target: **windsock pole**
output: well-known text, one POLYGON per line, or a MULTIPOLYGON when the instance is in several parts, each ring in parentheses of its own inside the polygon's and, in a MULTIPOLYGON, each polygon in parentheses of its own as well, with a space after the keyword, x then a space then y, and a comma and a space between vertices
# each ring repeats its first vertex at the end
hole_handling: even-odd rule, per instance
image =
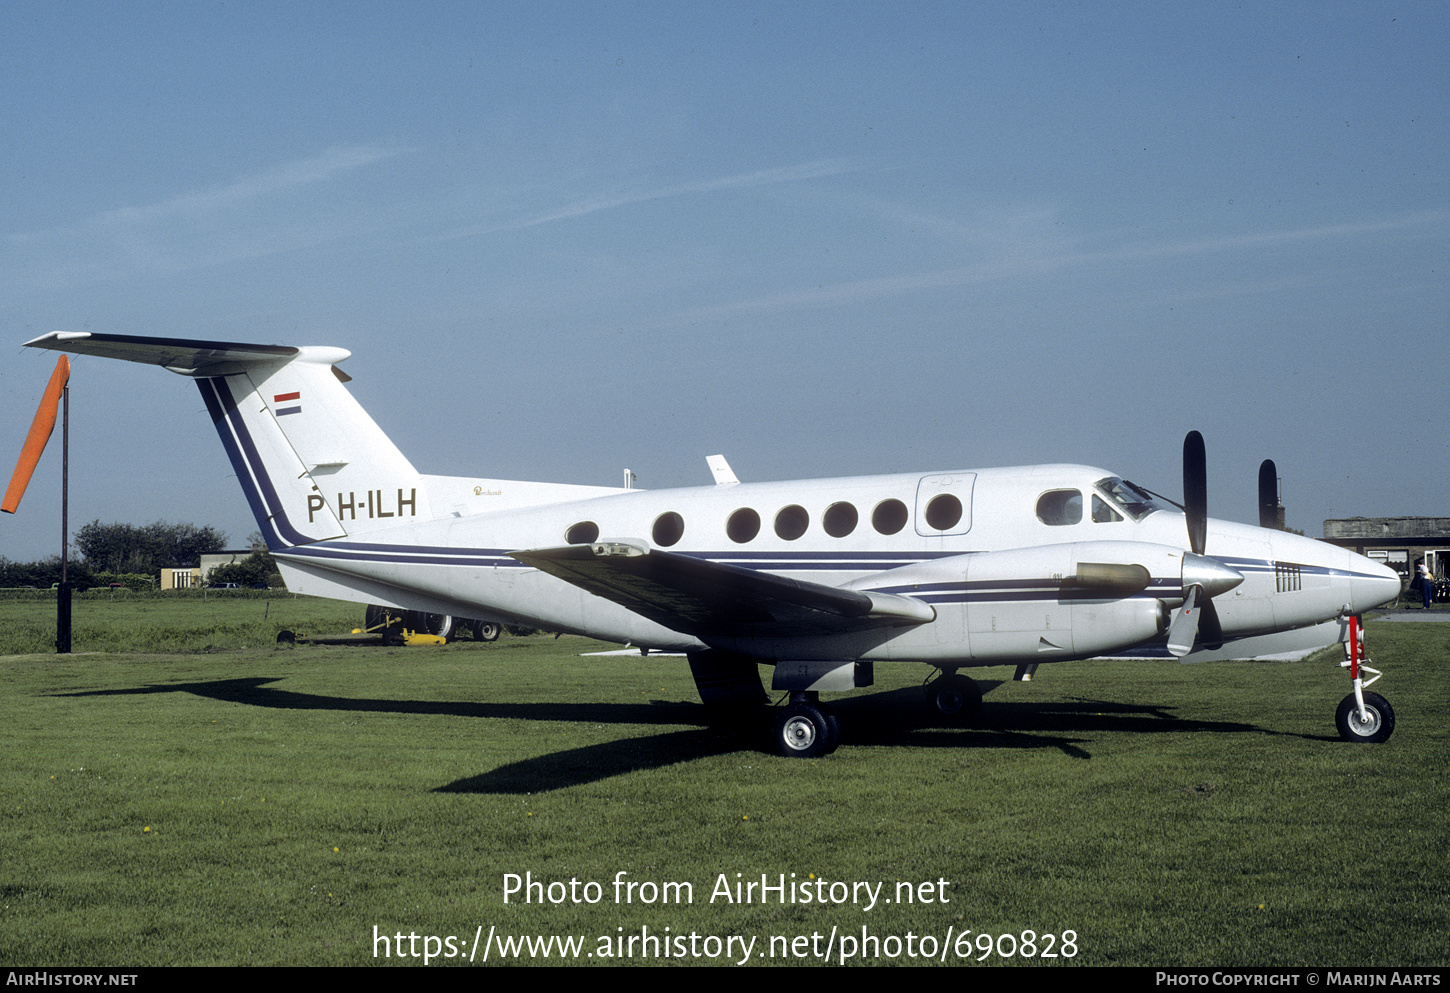
POLYGON ((69 390, 68 378, 62 392, 62 490, 61 531, 62 545, 60 586, 57 592, 57 635, 56 642, 57 654, 71 654, 72 617, 71 606, 71 589, 68 579, 68 437, 69 415, 69 390))
POLYGON ((58 407, 62 407, 62 532, 61 579, 57 592, 57 654, 69 654, 71 650, 71 592, 68 580, 68 379, 70 370, 69 357, 62 355, 47 387, 28 434, 14 472, 0 506, 0 512, 15 513, 46 445, 54 429, 58 407))

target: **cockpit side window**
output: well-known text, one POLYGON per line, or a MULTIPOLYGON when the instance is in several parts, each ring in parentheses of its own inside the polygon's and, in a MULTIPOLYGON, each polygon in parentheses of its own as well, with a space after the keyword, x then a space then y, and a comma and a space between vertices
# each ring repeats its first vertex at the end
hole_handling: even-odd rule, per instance
POLYGON ((1037 501, 1036 512, 1038 519, 1044 523, 1053 526, 1072 525, 1080 523, 1082 519, 1083 504, 1081 492, 1075 489, 1049 491, 1041 495, 1037 501))
POLYGON ((1123 521, 1123 517, 1098 495, 1093 493, 1092 500, 1092 520, 1096 523, 1106 523, 1123 521))
POLYGON ((1112 507, 1123 512, 1134 521, 1139 521, 1155 511, 1163 509, 1162 505, 1152 496, 1133 483, 1117 477, 1107 477, 1096 482, 1095 487, 1112 507))

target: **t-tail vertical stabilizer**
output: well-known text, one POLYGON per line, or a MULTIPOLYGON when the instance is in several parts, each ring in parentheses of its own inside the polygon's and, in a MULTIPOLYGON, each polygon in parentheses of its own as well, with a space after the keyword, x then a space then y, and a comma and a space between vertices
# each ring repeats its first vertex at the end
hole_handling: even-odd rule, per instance
POLYGON ((54 332, 26 343, 30 346, 156 365, 195 379, 267 543, 273 550, 432 518, 422 477, 343 386, 349 378, 336 365, 351 355, 341 348, 262 345, 80 333, 54 332))

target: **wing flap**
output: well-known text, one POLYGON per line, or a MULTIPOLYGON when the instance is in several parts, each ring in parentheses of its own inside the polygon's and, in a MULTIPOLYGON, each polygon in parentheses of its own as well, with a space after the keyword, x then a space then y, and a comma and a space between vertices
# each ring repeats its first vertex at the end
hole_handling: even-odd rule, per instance
POLYGON ((511 557, 673 629, 696 637, 771 633, 780 636, 834 633, 919 624, 935 619, 933 607, 909 597, 847 590, 783 577, 629 542, 612 541, 515 552, 511 557))

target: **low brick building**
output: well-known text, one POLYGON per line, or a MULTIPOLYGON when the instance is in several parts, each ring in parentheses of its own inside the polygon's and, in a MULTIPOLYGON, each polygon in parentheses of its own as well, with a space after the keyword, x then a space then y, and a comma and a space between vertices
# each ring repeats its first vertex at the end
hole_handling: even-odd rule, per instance
POLYGON ((1447 568, 1450 564, 1450 517, 1359 518, 1332 519, 1323 521, 1323 540, 1352 550, 1385 564, 1399 572, 1407 583, 1412 574, 1415 561, 1424 555, 1434 577, 1442 581, 1447 579, 1447 568))

